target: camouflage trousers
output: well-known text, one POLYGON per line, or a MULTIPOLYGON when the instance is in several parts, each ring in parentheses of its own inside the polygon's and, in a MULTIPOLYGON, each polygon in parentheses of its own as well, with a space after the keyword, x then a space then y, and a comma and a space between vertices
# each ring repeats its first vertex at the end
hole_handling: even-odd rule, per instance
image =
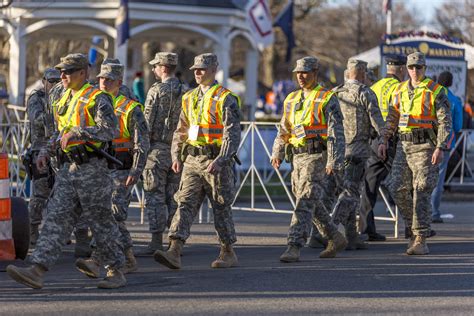
POLYGON ((118 225, 119 230, 121 235, 120 240, 125 250, 133 246, 133 242, 130 234, 126 226, 126 222, 128 215, 128 210, 132 195, 133 186, 125 186, 125 183, 129 174, 129 170, 112 170, 111 175, 113 180, 112 209, 113 215, 118 225))
POLYGON ((359 209, 361 188, 363 187, 363 178, 365 165, 368 157, 363 157, 347 156, 345 162, 343 185, 342 192, 339 194, 332 216, 335 225, 343 224, 347 233, 355 235, 357 230, 356 225, 356 211, 359 209))
POLYGON ((328 179, 325 172, 326 162, 326 152, 323 153, 311 154, 304 153, 293 156, 293 168, 291 176, 292 190, 296 198, 296 206, 293 213, 288 235, 288 244, 303 247, 310 233, 312 221, 322 236, 331 238, 337 230, 336 226, 332 223, 328 206, 329 196, 326 190, 326 182, 328 179))
POLYGON ((33 189, 32 196, 30 200, 28 205, 30 221, 30 225, 40 225, 43 218, 43 210, 45 209, 48 198, 51 192, 51 190, 48 185, 48 177, 44 177, 32 180, 33 184, 33 189))
POLYGON ((439 165, 432 165, 431 160, 434 149, 432 145, 428 143, 424 144, 415 144, 408 142, 399 142, 393 163, 391 172, 386 182, 389 190, 405 221, 415 235, 428 237, 430 233, 431 213, 431 195, 438 181, 439 165))
POLYGON ((96 259, 98 263, 115 268, 123 266, 124 260, 123 247, 119 241, 120 233, 111 211, 112 183, 106 161, 92 158, 89 163, 78 165, 74 163, 66 163, 58 170, 50 198, 47 204, 47 214, 43 228, 31 257, 31 263, 39 264, 47 269, 55 263, 61 253, 61 249, 70 235, 80 216, 84 218, 91 229, 97 245, 97 251, 96 259))
POLYGON ((235 195, 234 184, 234 175, 231 163, 225 164, 217 175, 212 175, 205 170, 212 161, 205 156, 201 155, 196 157, 188 156, 184 164, 180 186, 178 191, 175 196, 178 206, 176 213, 173 218, 170 229, 169 236, 172 239, 178 239, 185 241, 190 235, 190 229, 194 219, 198 213, 206 195, 209 199, 212 207, 214 218, 214 223, 218 238, 222 245, 230 245, 236 242, 236 236, 232 214, 231 206, 235 195))
POLYGON ((171 169, 171 158, 170 149, 167 144, 166 147, 153 149, 149 152, 145 168, 143 172, 145 200, 145 206, 149 222, 149 230, 153 233, 163 233, 168 225, 169 228, 172 219, 176 211, 177 205, 173 195, 178 191, 181 174, 174 173, 171 169))

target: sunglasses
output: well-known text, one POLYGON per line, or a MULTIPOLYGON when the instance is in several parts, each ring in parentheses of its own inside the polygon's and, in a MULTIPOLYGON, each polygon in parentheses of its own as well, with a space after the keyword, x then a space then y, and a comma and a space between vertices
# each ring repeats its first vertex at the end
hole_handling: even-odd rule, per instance
POLYGON ((61 80, 59 79, 47 79, 47 82, 52 84, 57 83, 61 80))
POLYGON ((67 69, 65 70, 61 70, 61 74, 70 75, 80 70, 83 70, 81 69, 67 69))
POLYGON ((420 70, 424 68, 424 66, 418 65, 412 65, 408 66, 409 67, 407 68, 412 70, 415 69, 420 70))

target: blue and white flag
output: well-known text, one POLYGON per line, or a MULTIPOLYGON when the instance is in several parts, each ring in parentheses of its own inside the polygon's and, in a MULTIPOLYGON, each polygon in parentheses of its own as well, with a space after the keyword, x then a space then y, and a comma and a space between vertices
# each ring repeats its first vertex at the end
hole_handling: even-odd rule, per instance
POLYGON ((122 45, 128 40, 129 36, 129 19, 128 0, 121 0, 120 2, 120 6, 118 10, 118 14, 116 19, 116 23, 115 23, 117 31, 117 46, 121 46, 122 45))
POLYGON ((274 37, 272 27, 272 18, 269 6, 267 0, 249 0, 246 4, 245 9, 247 16, 247 22, 250 28, 252 36, 254 39, 259 49, 262 50, 266 47, 273 44, 274 37))

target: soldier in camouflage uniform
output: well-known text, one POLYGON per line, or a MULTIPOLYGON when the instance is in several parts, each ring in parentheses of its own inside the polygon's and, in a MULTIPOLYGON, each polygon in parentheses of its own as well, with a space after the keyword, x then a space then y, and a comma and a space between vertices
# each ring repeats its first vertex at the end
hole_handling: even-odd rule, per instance
MULTIPOLYGON (((47 166, 49 155, 57 154, 60 167, 57 173, 53 191, 47 205, 47 216, 35 249, 29 260, 34 264, 27 268, 20 268, 10 264, 7 268, 8 275, 16 281, 32 288, 43 288, 43 274, 58 260, 62 248, 80 216, 86 218, 96 240, 99 262, 107 267, 107 277, 98 283, 98 288, 115 288, 124 286, 127 282, 120 270, 124 263, 123 247, 120 242, 120 232, 111 212, 112 183, 106 161, 98 148, 113 140, 118 125, 110 95, 93 88, 86 80, 88 73, 88 65, 87 56, 82 54, 70 54, 60 59, 61 63, 54 67, 61 71, 61 78, 66 90, 57 106, 58 122, 58 131, 53 134, 47 146, 41 150, 37 160, 37 167, 41 170, 47 166)), ((83 272, 83 267, 77 266, 83 272)))
POLYGON ((407 254, 412 255, 424 255, 430 253, 425 239, 430 236, 431 210, 430 197, 437 183, 439 163, 443 160, 444 152, 448 150, 447 145, 452 126, 451 119, 450 105, 443 87, 425 76, 426 66, 425 55, 419 52, 407 55, 407 66, 410 79, 399 84, 393 94, 384 132, 384 142, 379 145, 379 156, 385 160, 388 140, 397 132, 399 139, 394 160, 388 182, 388 188, 407 224, 411 227, 412 237, 408 245, 407 254))
POLYGON ((178 189, 181 176, 181 172, 175 173, 171 168, 172 163, 171 156, 171 146, 173 134, 177 127, 181 110, 181 99, 184 92, 181 84, 174 74, 178 61, 177 53, 159 52, 149 63, 153 68, 156 79, 161 81, 154 84, 148 92, 145 104, 145 117, 149 126, 151 147, 143 174, 145 198, 145 206, 149 222, 149 229, 152 235, 151 243, 136 255, 152 255, 156 250, 163 249, 162 243, 163 233, 171 221, 176 210, 177 205, 174 199, 174 195, 178 189))
MULTIPOLYGON (((131 100, 138 102, 138 98, 135 96, 133 92, 129 87, 122 83, 120 86, 119 91, 119 95, 122 95, 131 100)), ((101 66, 103 65, 112 64, 121 64, 120 60, 119 59, 107 58, 105 59, 104 59, 101 66)), ((96 88, 99 88, 97 84, 96 88)))
MULTIPOLYGON (((128 215, 128 209, 131 199, 131 195, 134 184, 136 184, 144 168, 149 147, 149 141, 148 128, 142 110, 142 105, 120 94, 120 88, 122 84, 123 74, 123 65, 119 64, 102 64, 100 73, 98 74, 100 90, 110 93, 114 98, 114 105, 115 113, 119 122, 119 136, 113 140, 113 146, 116 158, 122 162, 123 166, 116 166, 112 172, 112 176, 114 183, 114 187, 112 195, 112 209, 114 217, 118 224, 121 235, 121 242, 124 248, 126 262, 122 272, 126 274, 137 270, 137 263, 132 250, 133 242, 125 223, 128 215)), ((100 269, 96 259, 97 251, 94 251, 90 259, 86 260, 82 259, 77 260, 83 266, 88 266, 87 270, 94 272, 93 276, 98 278, 100 269)))
POLYGON ((366 78, 367 64, 366 62, 354 59, 349 59, 347 66, 347 79, 342 87, 335 89, 335 91, 339 100, 343 117, 344 131, 346 147, 345 154, 345 162, 343 186, 343 190, 339 197, 334 208, 333 219, 336 226, 340 223, 344 224, 348 244, 347 249, 366 249, 367 245, 359 239, 356 227, 356 211, 358 210, 360 201, 360 193, 363 183, 364 168, 367 160, 371 156, 370 139, 375 136, 372 136, 374 128, 378 135, 381 133, 384 123, 377 101, 377 97, 364 83, 366 78))
POLYGON ((54 130, 52 123, 52 116, 49 110, 47 101, 49 92, 54 85, 60 81, 60 73, 57 69, 49 68, 45 72, 43 78, 43 89, 34 91, 29 98, 27 104, 27 112, 30 123, 29 127, 30 131, 30 140, 31 146, 28 154, 30 158, 27 166, 30 170, 30 176, 32 176, 33 186, 33 192, 28 206, 30 219, 30 244, 34 246, 38 238, 39 232, 38 228, 42 220, 42 214, 51 191, 51 188, 48 182, 48 178, 49 172, 40 172, 36 167, 36 159, 41 148, 45 146, 49 137, 53 134, 54 130))
POLYGON ((188 92, 183 96, 182 111, 177 128, 174 134, 171 153, 173 162, 172 168, 175 172, 179 172, 184 164, 180 186, 175 198, 178 203, 178 207, 172 222, 169 234, 170 242, 170 249, 166 252, 157 249, 154 255, 155 260, 172 269, 178 269, 182 266, 180 257, 183 245, 189 236, 192 223, 205 197, 209 198, 213 210, 215 227, 221 246, 219 257, 210 266, 214 268, 227 268, 237 265, 238 261, 232 246, 236 242, 236 238, 231 207, 235 195, 234 186, 233 160, 239 145, 241 132, 240 127, 240 100, 235 94, 218 84, 215 80, 218 64, 216 55, 208 53, 196 56, 192 67, 198 87, 188 92))
POLYGON ((299 260, 300 250, 306 242, 310 231, 312 219, 322 235, 329 239, 328 247, 320 253, 320 258, 330 258, 335 257, 337 252, 344 249, 348 243, 332 222, 329 209, 325 203, 328 195, 325 188, 326 176, 343 167, 344 151, 344 137, 342 121, 342 116, 337 99, 331 92, 320 86, 317 82, 317 77, 319 66, 317 58, 309 56, 298 60, 294 71, 301 89, 290 93, 284 101, 284 111, 277 136, 274 143, 271 161, 274 168, 278 169, 286 154, 292 165, 292 187, 296 200, 296 207, 293 214, 288 235, 288 248, 280 257, 281 262, 294 262, 299 260))

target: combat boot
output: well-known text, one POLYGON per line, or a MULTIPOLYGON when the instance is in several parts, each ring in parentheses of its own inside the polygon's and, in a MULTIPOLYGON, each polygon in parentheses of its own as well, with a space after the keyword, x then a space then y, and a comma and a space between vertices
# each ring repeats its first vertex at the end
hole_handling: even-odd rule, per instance
POLYGON ((41 266, 37 264, 33 264, 33 265, 27 268, 23 268, 17 267, 13 265, 8 265, 6 269, 7 272, 10 277, 17 282, 25 285, 31 288, 36 289, 41 289, 43 286, 43 281, 42 277, 47 270, 41 266))
POLYGON ((211 267, 214 268, 228 268, 233 267, 238 265, 238 260, 236 255, 233 249, 232 245, 221 245, 221 247, 219 255, 217 259, 211 263, 211 267))
POLYGON ((92 250, 90 246, 91 238, 90 238, 88 233, 88 229, 81 229, 75 231, 76 243, 74 252, 74 256, 77 258, 87 258, 91 256, 92 252, 92 250))
POLYGON ((125 265, 121 270, 122 274, 126 274, 137 271, 138 269, 138 267, 136 259, 133 252, 133 250, 131 247, 127 249, 124 252, 126 260, 125 265))
POLYGON ((407 249, 411 249, 409 248, 413 247, 416 237, 415 236, 411 236, 408 243, 407 248, 407 249))
POLYGON ((122 272, 118 269, 110 269, 112 268, 108 269, 106 277, 101 281, 98 283, 97 287, 103 289, 113 289, 123 287, 126 285, 126 280, 122 272))
POLYGON ((313 248, 326 248, 328 243, 328 240, 320 235, 318 232, 312 234, 308 243, 308 247, 313 248))
POLYGON ((416 236, 416 237, 414 241, 413 246, 408 249, 407 252, 408 255, 424 255, 429 254, 429 249, 426 243, 426 237, 422 236, 416 236))
POLYGON ((80 259, 77 259, 75 263, 76 267, 79 271, 83 273, 87 276, 91 278, 99 278, 100 276, 100 267, 98 263, 95 261, 96 260, 79 258, 80 259))
POLYGON ((280 260, 281 262, 290 263, 299 261, 300 253, 300 247, 299 247, 295 245, 288 245, 288 246, 284 253, 280 256, 280 260))
POLYGON ((39 225, 37 224, 34 224, 30 225, 30 246, 35 246, 37 242, 39 235, 39 225))
POLYGON ((357 250, 368 249, 368 244, 360 239, 355 227, 350 226, 352 227, 348 228, 346 226, 346 238, 348 243, 346 247, 346 250, 357 250))
POLYGON ((346 248, 348 243, 346 239, 343 234, 338 231, 336 231, 333 237, 328 240, 328 245, 325 250, 322 251, 319 256, 321 258, 334 258, 338 252, 342 251, 346 248))
POLYGON ((136 252, 136 256, 151 256, 158 250, 164 251, 163 244, 163 234, 161 233, 152 233, 152 237, 151 241, 145 248, 140 250, 136 252))
POLYGON ((154 254, 154 260, 162 264, 171 269, 181 269, 181 254, 184 243, 178 239, 170 239, 170 248, 166 251, 161 250, 157 250, 154 254))

